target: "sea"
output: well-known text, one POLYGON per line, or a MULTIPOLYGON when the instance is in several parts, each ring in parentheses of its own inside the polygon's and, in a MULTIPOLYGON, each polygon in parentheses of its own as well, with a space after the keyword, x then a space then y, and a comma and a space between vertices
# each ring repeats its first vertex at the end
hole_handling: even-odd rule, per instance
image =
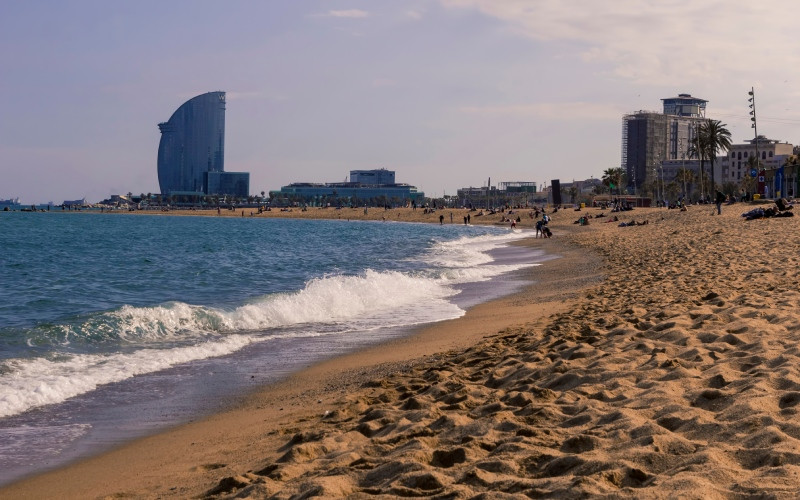
POLYGON ((0 212, 0 485, 98 453, 116 445, 224 409, 255 388, 275 381, 326 358, 413 333, 420 325, 461 317, 470 306, 511 293, 528 283, 520 270, 553 258, 538 250, 512 243, 530 234, 505 227, 365 221, 288 219, 49 212, 0 212))

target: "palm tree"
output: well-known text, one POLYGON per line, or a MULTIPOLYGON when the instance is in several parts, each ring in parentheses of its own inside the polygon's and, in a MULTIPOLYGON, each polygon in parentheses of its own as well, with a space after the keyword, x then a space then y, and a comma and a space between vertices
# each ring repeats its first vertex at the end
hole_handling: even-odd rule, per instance
POLYGON ((606 169, 603 173, 601 180, 604 185, 608 186, 611 191, 616 187, 620 196, 621 194, 621 188, 622 184, 625 179, 626 175, 625 169, 621 167, 613 168, 606 169))
POLYGON ((571 198, 571 203, 573 203, 574 205, 578 192, 578 191, 577 187, 573 185, 569 189, 569 194, 571 198))
POLYGON ((705 177, 704 166, 707 155, 707 146, 705 134, 702 131, 702 124, 698 129, 696 134, 690 142, 688 153, 690 158, 700 158, 700 170, 699 174, 700 182, 700 197, 705 199, 704 193, 705 189, 703 181, 705 177))
POLYGON ((705 145, 707 149, 707 156, 711 163, 711 187, 710 192, 715 192, 714 165, 717 153, 729 150, 731 146, 731 133, 721 121, 709 119, 702 124, 699 129, 699 134, 705 136, 705 145))

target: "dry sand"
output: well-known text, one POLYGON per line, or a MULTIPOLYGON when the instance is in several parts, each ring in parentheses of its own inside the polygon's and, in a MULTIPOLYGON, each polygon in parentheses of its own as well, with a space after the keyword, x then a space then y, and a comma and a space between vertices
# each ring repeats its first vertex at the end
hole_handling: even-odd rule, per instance
POLYGON ((527 241, 564 256, 530 271, 539 284, 516 295, 471 309, 464 318, 435 325, 412 337, 326 362, 252 396, 239 408, 129 445, 105 455, 0 490, 2 498, 197 497, 276 498, 414 496, 445 498, 508 498, 601 496, 663 498, 797 497, 800 492, 800 376, 798 372, 800 217, 745 221, 740 216, 749 206, 735 205, 712 217, 710 207, 691 207, 688 212, 642 209, 621 215, 622 220, 650 221, 646 226, 622 227, 594 219, 584 228, 571 223, 585 212, 561 211, 553 216, 554 239, 527 241))

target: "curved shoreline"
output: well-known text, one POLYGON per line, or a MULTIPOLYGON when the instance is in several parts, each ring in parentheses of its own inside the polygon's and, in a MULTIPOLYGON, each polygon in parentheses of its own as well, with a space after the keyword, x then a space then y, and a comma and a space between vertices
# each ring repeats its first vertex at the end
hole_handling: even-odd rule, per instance
MULTIPOLYGON (((118 449, 13 483, 0 490, 0 496, 22 494, 31 498, 55 491, 62 497, 81 497, 135 490, 152 492, 161 490, 160 482, 141 484, 139 477, 153 473, 149 457, 164 454, 169 457, 175 449, 175 441, 194 444, 165 461, 177 466, 166 476, 178 481, 180 494, 163 484, 163 494, 184 496, 190 490, 195 494, 202 493, 224 473, 245 465, 245 460, 227 464, 223 467, 202 468, 200 457, 206 455, 210 445, 203 435, 217 435, 219 426, 227 428, 223 433, 227 443, 239 440, 243 445, 253 437, 233 430, 249 426, 255 413, 260 422, 276 420, 270 427, 277 430, 292 420, 308 418, 334 402, 336 396, 343 390, 356 390, 369 381, 422 362, 433 353, 440 353, 468 347, 503 328, 528 321, 533 317, 564 306, 560 294, 549 301, 541 286, 534 285, 512 295, 470 308, 464 317, 432 325, 415 334, 319 363, 278 384, 256 392, 239 408, 123 445, 118 449), (186 450, 201 443, 205 452, 187 459, 186 450), (108 477, 92 486, 87 478, 108 477), (120 468, 109 476, 108 468, 115 469, 114 464, 120 464, 120 468), (338 380, 335 386, 325 381, 332 378, 338 380), (186 483, 196 485, 187 491, 186 483)), ((527 272, 547 281, 565 273, 552 270, 555 262, 561 263, 569 260, 569 251, 557 249, 561 257, 527 272)), ((557 240, 531 240, 521 244, 538 244, 558 248, 557 240)), ((223 447, 217 451, 225 455, 239 447, 232 445, 229 451, 223 447)))

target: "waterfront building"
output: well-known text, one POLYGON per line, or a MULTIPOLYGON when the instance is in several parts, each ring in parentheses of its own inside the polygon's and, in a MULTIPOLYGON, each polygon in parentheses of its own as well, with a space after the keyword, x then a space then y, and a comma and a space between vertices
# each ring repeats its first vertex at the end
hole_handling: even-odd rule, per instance
POLYGON ((85 197, 84 198, 75 200, 64 200, 62 204, 62 206, 69 207, 79 207, 88 206, 89 204, 87 201, 85 197))
POLYGON ((228 195, 243 198, 247 198, 249 194, 249 173, 245 172, 206 172, 204 175, 204 190, 207 195, 228 195))
POLYGON ((378 204, 404 205, 409 203, 420 202, 424 199, 425 195, 415 187, 407 184, 394 182, 396 172, 384 169, 374 170, 356 170, 350 171, 350 181, 335 183, 292 183, 276 191, 270 191, 270 197, 276 205, 296 203, 317 206, 349 204, 355 205, 378 204))
POLYGON ((12 198, 10 199, 0 199, 0 210, 6 210, 4 211, 13 210, 17 210, 22 208, 22 205, 20 203, 19 198, 12 198))
POLYGON ((748 174, 750 169, 749 162, 750 158, 756 156, 756 141, 758 148, 758 154, 760 158, 761 168, 765 170, 776 170, 785 163, 786 159, 792 155, 794 147, 791 143, 769 139, 759 134, 758 138, 732 145, 722 162, 722 182, 738 182, 748 174))
POLYGON ((176 192, 205 192, 206 172, 224 172, 225 113, 226 105, 225 92, 217 91, 203 94, 188 100, 175 111, 168 121, 157 124, 162 134, 159 145, 157 164, 160 192, 166 196, 176 192))
POLYGON ((706 100, 693 97, 689 94, 680 94, 676 97, 662 99, 664 111, 639 111, 623 116, 622 139, 622 156, 621 167, 625 169, 629 188, 633 190, 639 189, 646 183, 660 182, 661 163, 668 160, 686 160, 699 126, 705 120, 706 100))
POLYGON ((395 172, 384 168, 379 169, 367 170, 350 170, 350 182, 368 185, 386 185, 395 184, 395 172))
POLYGON ((507 204, 516 206, 529 204, 540 201, 541 197, 537 187, 536 182, 522 181, 505 181, 500 182, 496 185, 479 187, 464 187, 457 189, 456 194, 461 206, 485 207, 506 205, 507 204))
MULTIPOLYGON (((790 143, 769 139, 763 135, 759 135, 758 137, 738 144, 734 144, 720 162, 722 183, 735 183, 741 185, 751 176, 751 159, 758 154, 760 169, 765 172, 762 180, 755 180, 768 187, 768 192, 777 196, 782 184, 786 186, 780 196, 796 196, 796 187, 798 180, 797 170, 792 164, 792 168, 782 170, 783 180, 776 183, 776 175, 794 154, 794 146, 790 143)), ((761 174, 757 172, 756 178, 761 174)))

